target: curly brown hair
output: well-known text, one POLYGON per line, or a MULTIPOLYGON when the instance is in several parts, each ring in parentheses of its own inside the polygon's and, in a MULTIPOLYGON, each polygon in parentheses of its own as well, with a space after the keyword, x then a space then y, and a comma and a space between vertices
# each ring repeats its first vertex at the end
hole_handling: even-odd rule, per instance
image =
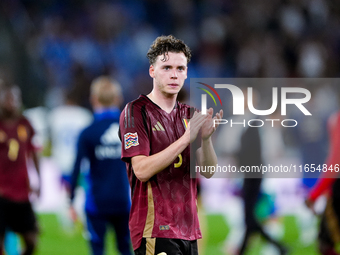
POLYGON ((160 36, 156 38, 156 39, 150 47, 148 51, 147 56, 149 60, 150 65, 152 65, 155 63, 158 56, 163 55, 163 57, 160 61, 166 61, 168 57, 168 52, 183 53, 187 59, 187 63, 189 63, 191 58, 191 51, 189 47, 181 40, 176 38, 172 35, 167 35, 169 36, 160 36))

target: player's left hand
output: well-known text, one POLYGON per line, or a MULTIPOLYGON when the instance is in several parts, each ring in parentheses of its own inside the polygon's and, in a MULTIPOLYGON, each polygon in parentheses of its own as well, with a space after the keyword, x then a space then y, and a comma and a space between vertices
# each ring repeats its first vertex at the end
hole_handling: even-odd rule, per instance
POLYGON ((201 129, 201 135, 203 140, 209 139, 213 133, 214 133, 218 126, 218 124, 214 124, 214 120, 219 119, 221 119, 223 116, 223 110, 220 110, 213 118, 213 108, 209 108, 207 111, 207 115, 208 115, 201 129))

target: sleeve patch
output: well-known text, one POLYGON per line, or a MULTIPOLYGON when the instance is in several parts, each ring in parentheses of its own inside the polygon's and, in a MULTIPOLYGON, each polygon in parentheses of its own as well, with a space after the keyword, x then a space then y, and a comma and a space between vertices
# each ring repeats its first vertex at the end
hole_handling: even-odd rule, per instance
POLYGON ((124 135, 124 139, 125 149, 128 149, 133 146, 138 146, 139 144, 138 140, 138 136, 137 132, 135 133, 127 133, 124 135))

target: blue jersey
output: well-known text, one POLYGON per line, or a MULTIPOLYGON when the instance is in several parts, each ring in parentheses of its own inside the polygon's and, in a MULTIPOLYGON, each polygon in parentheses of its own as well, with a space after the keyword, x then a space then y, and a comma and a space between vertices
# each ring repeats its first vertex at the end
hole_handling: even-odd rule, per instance
POLYGON ((87 158, 89 161, 90 169, 86 176, 87 185, 86 192, 86 200, 85 209, 87 213, 104 214, 120 214, 129 212, 131 203, 130 200, 130 191, 125 164, 121 159, 121 142, 118 136, 119 124, 119 117, 120 113, 118 109, 110 109, 97 114, 96 112, 94 121, 90 126, 83 130, 79 137, 77 151, 77 155, 72 175, 71 184, 71 200, 73 199, 78 177, 80 173, 81 163, 82 159, 87 158))

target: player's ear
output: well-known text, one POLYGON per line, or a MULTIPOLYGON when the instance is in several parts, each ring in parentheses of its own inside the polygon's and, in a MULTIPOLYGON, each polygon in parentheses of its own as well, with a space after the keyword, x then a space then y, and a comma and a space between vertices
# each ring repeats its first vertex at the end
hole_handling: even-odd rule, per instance
POLYGON ((154 77, 154 70, 155 72, 154 67, 153 65, 150 65, 149 70, 149 74, 153 79, 154 77))

